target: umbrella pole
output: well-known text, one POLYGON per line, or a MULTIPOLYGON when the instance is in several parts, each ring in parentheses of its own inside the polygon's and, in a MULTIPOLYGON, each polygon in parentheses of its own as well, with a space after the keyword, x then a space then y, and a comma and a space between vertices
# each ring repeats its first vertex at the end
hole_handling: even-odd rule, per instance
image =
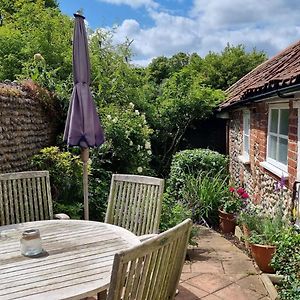
POLYGON ((83 186, 84 204, 84 218, 85 220, 89 220, 89 211, 88 192, 88 166, 89 152, 89 148, 81 148, 81 159, 83 163, 83 186))

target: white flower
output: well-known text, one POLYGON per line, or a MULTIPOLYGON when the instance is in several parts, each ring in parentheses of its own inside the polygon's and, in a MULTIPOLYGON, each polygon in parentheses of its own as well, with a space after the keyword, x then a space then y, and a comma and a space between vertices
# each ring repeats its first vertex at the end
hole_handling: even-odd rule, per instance
POLYGON ((142 167, 138 167, 137 170, 139 173, 142 173, 143 169, 142 167))
POLYGON ((147 150, 148 155, 151 155, 152 153, 152 151, 151 150, 147 150))
POLYGON ((34 54, 34 60, 36 61, 40 61, 44 60, 43 56, 39 53, 35 53, 37 54, 34 54))
POLYGON ((135 110, 135 114, 138 115, 140 114, 138 110, 135 110))
POLYGON ((131 101, 129 104, 130 109, 131 108, 134 109, 134 105, 131 101))
POLYGON ((116 117, 111 121, 114 123, 116 123, 118 120, 116 117))
POLYGON ((111 115, 107 115, 107 119, 110 120, 112 119, 111 115))
POLYGON ((130 140, 129 145, 132 146, 133 144, 132 140, 130 140))
POLYGON ((145 149, 151 149, 151 145, 149 141, 148 140, 145 144, 145 149))
POLYGON ((137 150, 140 150, 141 148, 141 146, 139 144, 137 147, 137 150))

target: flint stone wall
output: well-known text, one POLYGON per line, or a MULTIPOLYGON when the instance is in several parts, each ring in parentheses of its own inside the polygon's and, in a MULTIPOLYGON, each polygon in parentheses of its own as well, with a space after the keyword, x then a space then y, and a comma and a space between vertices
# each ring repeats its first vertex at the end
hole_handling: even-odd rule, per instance
POLYGON ((37 97, 33 96, 25 87, 14 83, 0 83, 0 173, 15 172, 27 170, 30 168, 30 161, 31 157, 44 147, 51 145, 54 141, 55 129, 51 121, 51 117, 47 115, 47 112, 37 97))
MULTIPOLYGON (((238 158, 243 152, 243 110, 238 110, 231 112, 231 119, 229 125, 229 145, 230 167, 231 180, 235 183, 236 187, 244 187, 250 196, 251 200, 262 207, 267 214, 274 215, 279 207, 283 207, 285 215, 290 215, 292 192, 292 187, 295 180, 296 170, 291 167, 293 161, 289 151, 289 180, 285 182, 286 188, 277 192, 275 186, 280 182, 280 178, 263 168, 259 163, 266 160, 267 129, 268 115, 268 104, 261 103, 248 108, 250 112, 250 164, 245 164, 238 158)), ((297 118, 297 114, 290 104, 290 111, 289 138, 289 150, 297 142, 297 136, 291 133, 296 123, 293 119, 297 118)))

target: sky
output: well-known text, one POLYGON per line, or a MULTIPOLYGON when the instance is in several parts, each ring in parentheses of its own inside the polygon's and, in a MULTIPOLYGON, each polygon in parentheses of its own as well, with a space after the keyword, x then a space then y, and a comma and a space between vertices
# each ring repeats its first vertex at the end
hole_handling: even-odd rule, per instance
POLYGON ((300 39, 300 0, 294 0, 75 0, 58 0, 62 12, 71 16, 79 9, 83 9, 88 25, 93 30, 98 28, 107 29, 115 28, 115 33, 113 38, 115 43, 121 43, 128 39, 133 41, 131 48, 133 52, 132 63, 138 65, 146 66, 152 59, 158 56, 165 56, 169 57, 179 52, 196 53, 203 57, 210 51, 221 52, 228 43, 235 46, 242 43, 247 51, 251 51, 254 47, 258 50, 263 50, 270 57, 300 39))

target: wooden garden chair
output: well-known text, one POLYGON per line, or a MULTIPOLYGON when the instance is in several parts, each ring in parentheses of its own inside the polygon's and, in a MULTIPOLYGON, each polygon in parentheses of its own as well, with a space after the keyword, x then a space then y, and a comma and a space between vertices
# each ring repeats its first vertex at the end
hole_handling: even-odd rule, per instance
POLYGON ((6 225, 32 221, 45 220, 56 218, 57 219, 69 219, 68 215, 62 214, 53 215, 53 210, 51 192, 49 175, 49 171, 29 171, 24 172, 0 174, 0 225, 6 225))
POLYGON ((187 220, 165 232, 160 234, 153 238, 141 244, 130 249, 119 252, 115 255, 114 260, 110 284, 107 297, 107 300, 127 300, 131 299, 138 300, 170 300, 174 299, 185 259, 186 251, 192 224, 192 220, 188 219, 187 220))
POLYGON ((134 175, 114 174, 112 177, 105 222, 108 223, 120 226, 128 230, 141 237, 141 240, 151 237, 159 232, 159 227, 162 204, 162 197, 164 189, 164 180, 154 177, 134 175))

